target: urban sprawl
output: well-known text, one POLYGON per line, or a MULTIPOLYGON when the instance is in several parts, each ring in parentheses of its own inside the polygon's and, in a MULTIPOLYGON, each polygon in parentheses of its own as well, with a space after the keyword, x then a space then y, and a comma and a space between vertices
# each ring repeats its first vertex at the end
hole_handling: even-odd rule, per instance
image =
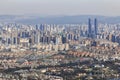
POLYGON ((0 23, 0 80, 120 80, 120 24, 103 24, 98 21, 100 20, 96 18, 94 19, 88 19, 88 23, 86 24, 44 24, 30 25, 26 24, 10 23, 0 23))

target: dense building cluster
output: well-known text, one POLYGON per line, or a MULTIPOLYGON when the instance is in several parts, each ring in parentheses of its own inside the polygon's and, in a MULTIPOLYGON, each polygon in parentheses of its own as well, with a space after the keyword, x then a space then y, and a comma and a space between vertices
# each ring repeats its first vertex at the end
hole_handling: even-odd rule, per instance
POLYGON ((92 19, 88 18, 88 24, 43 24, 31 25, 25 24, 5 23, 1 23, 0 26, 0 75, 0 79, 5 80, 9 79, 14 80, 80 80, 96 80, 105 79, 103 80, 112 79, 116 79, 120 77, 119 71, 120 51, 120 34, 119 29, 120 31, 120 25, 118 24, 104 24, 98 23, 98 19, 92 19), (113 65, 115 66, 110 66, 113 65))

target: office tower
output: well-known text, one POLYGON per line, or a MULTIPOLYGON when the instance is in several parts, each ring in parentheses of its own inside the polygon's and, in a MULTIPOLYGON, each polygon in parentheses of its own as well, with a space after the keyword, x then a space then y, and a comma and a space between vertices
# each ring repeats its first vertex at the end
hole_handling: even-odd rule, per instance
POLYGON ((37 25, 35 26, 37 31, 38 30, 40 29, 40 25, 37 25))
POLYGON ((98 33, 98 25, 96 17, 94 21, 94 22, 95 34, 96 36, 98 33))
POLYGON ((62 36, 62 41, 63 45, 65 43, 67 43, 67 39, 65 34, 63 35, 62 36))
POLYGON ((43 31, 44 31, 45 27, 42 23, 40 26, 40 30, 43 31))
POLYGON ((13 44, 17 44, 17 38, 15 37, 13 37, 13 44))
POLYGON ((46 38, 47 40, 48 45, 50 42, 50 37, 48 35, 46 38))
POLYGON ((115 42, 116 40, 116 36, 114 35, 112 35, 112 40, 110 41, 115 42))
POLYGON ((92 28, 91 19, 89 17, 88 22, 88 37, 91 38, 92 36, 92 28))

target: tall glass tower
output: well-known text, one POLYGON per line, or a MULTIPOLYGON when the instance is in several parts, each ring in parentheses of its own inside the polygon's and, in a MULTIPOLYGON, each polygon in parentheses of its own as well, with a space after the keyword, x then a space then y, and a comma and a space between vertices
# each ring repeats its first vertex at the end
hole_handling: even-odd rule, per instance
POLYGON ((96 17, 94 21, 94 22, 95 34, 96 36, 98 33, 98 25, 96 17))
POLYGON ((90 17, 88 20, 88 37, 90 37, 91 39, 92 35, 92 25, 90 17))

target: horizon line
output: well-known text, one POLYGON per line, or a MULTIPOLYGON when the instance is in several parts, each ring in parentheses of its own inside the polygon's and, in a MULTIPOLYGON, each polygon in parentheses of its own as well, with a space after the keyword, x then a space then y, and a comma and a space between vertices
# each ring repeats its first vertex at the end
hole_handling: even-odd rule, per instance
POLYGON ((59 17, 72 16, 95 16, 108 17, 120 17, 120 15, 118 16, 119 15, 114 16, 106 15, 100 15, 94 14, 96 15, 92 14, 84 14, 72 15, 43 15, 39 14, 41 15, 37 14, 29 14, 31 15, 27 14, 29 15, 25 14, 24 15, 22 14, 0 14, 0 16, 28 16, 35 17, 36 15, 36 17, 40 16, 47 17, 59 17))

